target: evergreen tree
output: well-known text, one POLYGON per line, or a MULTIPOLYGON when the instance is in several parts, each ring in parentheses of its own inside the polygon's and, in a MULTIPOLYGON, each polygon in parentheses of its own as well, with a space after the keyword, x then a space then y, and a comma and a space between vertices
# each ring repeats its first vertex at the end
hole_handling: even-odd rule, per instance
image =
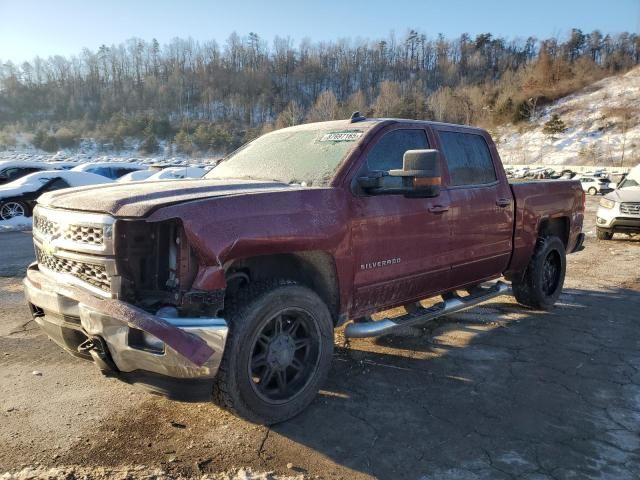
POLYGON ((176 146, 176 150, 181 153, 187 154, 191 154, 193 150, 191 139, 188 133, 183 128, 175 135, 174 142, 176 146))
POLYGON ((211 146, 211 134, 207 125, 201 124, 196 129, 193 136, 193 142, 198 148, 202 152, 207 152, 211 146))
POLYGON ((42 144, 41 149, 51 153, 52 152, 54 152, 58 150, 58 144, 56 138, 53 136, 47 135, 42 144))
POLYGON ((551 119, 545 123, 543 128, 543 132, 550 137, 553 138, 554 135, 562 133, 566 130, 566 126, 564 122, 560 119, 558 114, 553 114, 551 119))
POLYGON ((44 130, 40 129, 39 129, 34 136, 32 143, 35 148, 42 149, 46 139, 47 139, 47 134, 44 130))
POLYGON ((151 124, 149 124, 147 128, 143 131, 144 138, 142 143, 139 148, 139 152, 143 154, 152 154, 157 152, 159 148, 159 145, 155 135, 151 124))

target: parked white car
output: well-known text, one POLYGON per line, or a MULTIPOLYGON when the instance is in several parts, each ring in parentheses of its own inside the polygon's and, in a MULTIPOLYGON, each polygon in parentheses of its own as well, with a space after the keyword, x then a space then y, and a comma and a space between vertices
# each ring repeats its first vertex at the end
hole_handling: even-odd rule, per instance
POLYGON ((62 168, 60 167, 42 162, 18 160, 11 160, 7 161, 0 161, 0 185, 6 184, 14 181, 28 174, 45 170, 56 170, 62 168))
POLYGON ((190 178, 202 178, 207 172, 204 168, 196 167, 170 167, 162 170, 149 177, 147 181, 160 180, 170 180, 190 178))
POLYGON ((122 183, 126 182, 141 181, 145 180, 150 177, 157 173, 157 171, 151 170, 139 170, 132 172, 128 173, 117 179, 117 181, 122 183))
POLYGON ((110 179, 115 180, 129 173, 140 170, 147 170, 146 166, 134 163, 118 162, 90 162, 88 163, 84 163, 77 166, 72 169, 73 171, 88 172, 100 175, 110 179))
POLYGON ((586 176, 582 175, 577 178, 581 183, 583 190, 590 195, 595 195, 599 193, 604 195, 612 191, 613 189, 610 184, 610 179, 591 176, 586 176))
POLYGON ((598 240, 610 240, 614 233, 624 233, 633 234, 640 233, 640 164, 632 169, 626 177, 618 186, 614 191, 606 195, 601 201, 596 216, 596 227, 598 240))
POLYGON ((110 179, 93 173, 58 170, 48 170, 32 173, 10 183, 0 186, 0 220, 6 220, 20 216, 30 216, 38 198, 42 193, 64 188, 83 186, 107 183, 112 183, 110 179))

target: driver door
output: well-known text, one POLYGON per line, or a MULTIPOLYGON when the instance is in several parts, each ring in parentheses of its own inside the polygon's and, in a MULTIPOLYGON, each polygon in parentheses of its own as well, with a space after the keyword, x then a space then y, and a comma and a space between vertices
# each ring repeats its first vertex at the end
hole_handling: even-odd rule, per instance
MULTIPOLYGON (((449 280, 449 230, 447 210, 449 205, 448 193, 444 190, 436 198, 407 198, 401 194, 370 195, 362 194, 354 197, 354 213, 352 227, 352 241, 354 257, 354 293, 352 316, 364 315, 385 307, 400 305, 415 298, 422 298, 447 288, 449 280)), ((357 176, 367 176, 373 172, 387 172, 392 169, 402 169, 403 155, 407 150, 431 148, 426 132, 422 127, 412 125, 392 128, 378 135, 365 150, 366 161, 357 176)))

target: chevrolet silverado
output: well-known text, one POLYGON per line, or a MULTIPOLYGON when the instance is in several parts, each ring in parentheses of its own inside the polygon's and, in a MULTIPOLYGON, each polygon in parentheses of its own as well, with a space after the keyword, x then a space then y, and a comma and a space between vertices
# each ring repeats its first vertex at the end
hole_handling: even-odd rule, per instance
POLYGON ((509 184, 491 136, 483 129, 423 121, 365 118, 356 113, 350 119, 295 126, 265 134, 231 154, 202 179, 131 183, 51 192, 42 196, 35 210, 33 232, 37 260, 29 268, 23 284, 33 317, 54 341, 73 354, 93 361, 104 373, 147 386, 176 399, 208 398, 252 421, 269 424, 283 421, 299 413, 312 401, 329 371, 334 345, 334 329, 346 323, 345 337, 375 337, 457 311, 510 292, 525 308, 551 309, 562 291, 566 267, 565 255, 583 248, 584 192, 577 181, 537 181, 509 184), (403 306, 407 315, 373 320, 371 314, 403 306), (424 306, 420 301, 441 297, 433 306, 424 306))

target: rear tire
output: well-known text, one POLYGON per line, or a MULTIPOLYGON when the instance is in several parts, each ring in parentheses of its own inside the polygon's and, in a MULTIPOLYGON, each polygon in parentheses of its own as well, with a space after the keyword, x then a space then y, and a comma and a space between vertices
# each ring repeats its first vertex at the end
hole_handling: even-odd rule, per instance
POLYGON ((596 231, 597 239, 602 240, 611 240, 613 236, 613 233, 609 231, 598 228, 596 228, 596 231))
POLYGON ((221 406, 250 421, 263 424, 274 424, 290 419, 306 408, 314 399, 330 368, 334 346, 333 321, 327 306, 314 291, 297 284, 282 279, 268 282, 256 282, 240 290, 228 303, 225 313, 230 328, 223 357, 214 387, 214 401, 221 406))
POLYGON ((552 236, 538 238, 537 245, 524 276, 521 280, 513 282, 512 287, 517 301, 521 304, 535 309, 550 310, 557 300, 562 290, 566 269, 566 254, 564 244, 558 237, 552 236))

